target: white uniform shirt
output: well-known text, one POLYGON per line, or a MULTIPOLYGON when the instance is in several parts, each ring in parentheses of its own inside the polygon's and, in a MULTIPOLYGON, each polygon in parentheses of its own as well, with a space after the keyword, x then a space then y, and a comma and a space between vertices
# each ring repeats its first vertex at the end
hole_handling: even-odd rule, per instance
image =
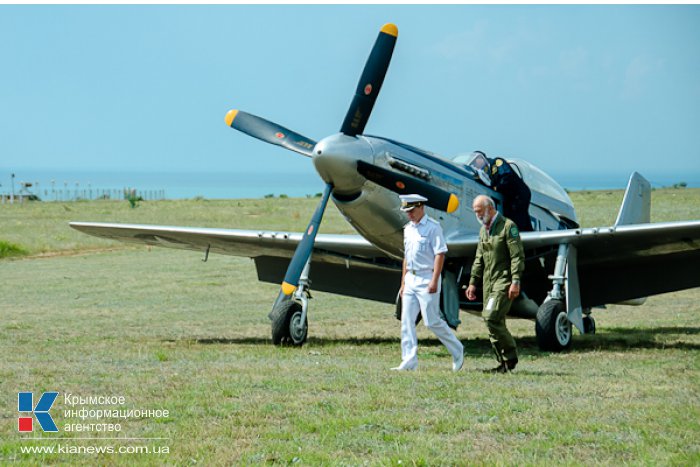
POLYGON ((404 251, 406 262, 406 270, 423 271, 432 271, 434 264, 435 256, 441 253, 446 253, 448 250, 440 224, 425 214, 420 221, 416 224, 409 222, 404 226, 404 251))

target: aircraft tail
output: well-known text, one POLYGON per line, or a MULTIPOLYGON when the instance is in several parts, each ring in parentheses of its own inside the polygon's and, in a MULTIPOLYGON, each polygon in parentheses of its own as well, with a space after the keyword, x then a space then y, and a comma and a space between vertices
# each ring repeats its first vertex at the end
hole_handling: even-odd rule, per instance
POLYGON ((651 187, 649 182, 641 175, 635 171, 630 177, 618 215, 614 226, 645 223, 650 223, 651 191, 651 187))
MULTIPOLYGON (((646 223, 650 223, 651 191, 651 187, 649 182, 641 175, 635 171, 630 177, 615 225, 616 227, 622 225, 646 223)), ((636 299, 619 302, 616 304, 638 306, 644 304, 648 297, 641 297, 636 299)))

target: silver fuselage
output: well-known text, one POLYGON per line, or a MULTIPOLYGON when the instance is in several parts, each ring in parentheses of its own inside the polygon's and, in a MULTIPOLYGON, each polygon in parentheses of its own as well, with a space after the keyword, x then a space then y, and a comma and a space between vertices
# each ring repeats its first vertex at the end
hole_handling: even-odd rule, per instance
MULTIPOLYGON (((398 258, 403 257, 403 227, 409 219, 400 209, 400 201, 396 194, 366 179, 357 172, 357 161, 361 160, 391 170, 402 172, 419 169, 420 176, 431 183, 458 196, 460 203, 456 211, 450 214, 427 207, 426 213, 441 223, 446 239, 461 237, 478 233, 480 226, 472 210, 472 201, 478 194, 486 194, 499 201, 501 195, 475 180, 470 168, 425 151, 404 144, 378 137, 366 136, 349 137, 340 133, 323 139, 314 147, 313 160, 316 170, 324 181, 333 185, 332 200, 343 215, 359 234, 391 256, 398 258)), ((530 213, 535 230, 555 230, 562 227, 555 200, 550 200, 554 207, 548 206, 547 197, 533 191, 533 201, 530 206, 530 213)), ((565 209, 572 221, 576 221, 572 205, 569 199, 566 207, 559 203, 559 212, 565 209)), ((555 182, 551 181, 559 191, 563 191, 555 182)))

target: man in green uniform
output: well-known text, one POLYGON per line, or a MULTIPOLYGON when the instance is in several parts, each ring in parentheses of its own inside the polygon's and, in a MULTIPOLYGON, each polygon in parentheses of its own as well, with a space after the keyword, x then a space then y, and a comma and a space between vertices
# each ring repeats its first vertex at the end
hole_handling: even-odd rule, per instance
POLYGON ((472 301, 476 300, 476 284, 483 280, 483 300, 484 306, 482 314, 489 332, 489 337, 500 365, 490 372, 506 373, 514 369, 518 361, 515 341, 506 326, 506 315, 510 309, 512 302, 520 293, 520 282, 525 263, 524 251, 518 228, 513 221, 498 213, 492 199, 481 194, 474 199, 473 210, 482 226, 480 230, 480 238, 474 262, 471 271, 470 284, 466 291, 467 298, 472 301))

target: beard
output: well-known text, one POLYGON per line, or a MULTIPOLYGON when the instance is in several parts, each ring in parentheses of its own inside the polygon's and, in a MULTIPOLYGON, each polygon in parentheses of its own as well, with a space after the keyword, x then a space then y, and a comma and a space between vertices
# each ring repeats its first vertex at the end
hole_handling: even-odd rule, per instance
POLYGON ((491 217, 487 214, 482 215, 484 216, 479 216, 477 215, 476 217, 478 221, 481 225, 485 225, 489 223, 491 221, 491 217))

